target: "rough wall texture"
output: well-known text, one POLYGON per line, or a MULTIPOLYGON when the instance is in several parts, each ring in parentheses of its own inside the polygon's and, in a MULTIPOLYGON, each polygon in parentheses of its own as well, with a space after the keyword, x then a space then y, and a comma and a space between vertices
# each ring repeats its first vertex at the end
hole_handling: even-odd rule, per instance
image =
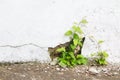
POLYGON ((83 54, 87 56, 91 53, 95 51, 96 51, 96 47, 95 42, 92 42, 91 37, 92 35, 97 40, 103 40, 105 41, 103 45, 102 44, 102 48, 108 52, 110 56, 109 57, 108 61, 110 62, 119 63, 120 61, 120 46, 119 48, 120 42, 120 4, 120 0, 0 0, 0 60, 1 62, 6 61, 31 61, 35 60, 44 61, 50 61, 49 54, 46 50, 43 50, 43 46, 45 48, 59 44, 68 40, 68 39, 64 37, 64 32, 71 27, 73 22, 76 21, 80 21, 85 16, 89 23, 86 27, 82 27, 85 32, 86 39, 85 44, 83 48, 83 54))

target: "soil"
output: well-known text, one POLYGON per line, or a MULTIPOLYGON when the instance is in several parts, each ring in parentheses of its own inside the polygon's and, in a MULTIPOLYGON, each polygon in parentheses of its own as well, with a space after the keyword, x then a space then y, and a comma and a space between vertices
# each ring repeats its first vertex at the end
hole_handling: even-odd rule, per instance
POLYGON ((37 62, 27 62, 29 63, 25 63, 3 64, 0 65, 0 80, 120 80, 120 66, 106 65, 108 66, 90 66, 86 65, 82 66, 84 65, 77 66, 73 68, 62 68, 57 65, 51 66, 53 65, 45 64, 41 64, 37 62), (91 69, 92 68, 94 69, 91 69))

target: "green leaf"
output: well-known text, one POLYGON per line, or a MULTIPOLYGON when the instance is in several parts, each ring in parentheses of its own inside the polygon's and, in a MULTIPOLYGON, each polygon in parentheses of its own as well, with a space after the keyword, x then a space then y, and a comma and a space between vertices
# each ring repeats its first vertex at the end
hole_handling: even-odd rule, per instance
POLYGON ((71 62, 72 66, 75 66, 77 63, 78 62, 74 59, 71 59, 71 62))
POLYGON ((79 26, 74 26, 71 28, 75 31, 73 32, 77 32, 81 34, 83 33, 83 32, 79 26))
POLYGON ((87 59, 85 58, 81 59, 77 59, 77 63, 80 65, 87 64, 87 59))
POLYGON ((59 48, 55 51, 60 52, 65 52, 65 50, 66 52, 65 47, 60 47, 62 48, 59 48))
POLYGON ((73 39, 80 39, 78 34, 74 33, 73 35, 73 39))
POLYGON ((72 35, 72 31, 70 30, 69 30, 64 34, 67 36, 68 36, 72 35))
POLYGON ((78 59, 77 62, 77 64, 81 65, 82 64, 81 59, 78 59))
POLYGON ((109 56, 107 52, 105 51, 102 52, 104 57, 107 58, 109 56))
POLYGON ((99 64, 103 65, 107 64, 106 60, 104 59, 100 59, 99 62, 99 64))
POLYGON ((83 65, 87 64, 87 59, 85 58, 83 59, 81 59, 82 64, 85 64, 83 65))
POLYGON ((70 44, 70 48, 73 50, 77 47, 72 44, 70 44))
POLYGON ((67 66, 65 62, 61 61, 60 60, 59 65, 62 67, 66 67, 67 66))
POLYGON ((99 40, 98 43, 99 44, 103 43, 104 41, 103 40, 99 40))
POLYGON ((89 23, 88 22, 86 19, 82 19, 80 23, 85 24, 89 23))
POLYGON ((68 65, 66 66, 71 66, 70 62, 68 60, 66 64, 68 65))
POLYGON ((85 57, 84 56, 80 54, 78 54, 77 57, 77 59, 81 59, 85 57))
POLYGON ((81 41, 79 41, 78 44, 81 48, 83 45, 81 41))
POLYGON ((77 26, 75 25, 73 25, 72 28, 75 32, 77 28, 77 26))
POLYGON ((71 58, 68 54, 66 57, 67 60, 71 59, 71 58))
POLYGON ((65 58, 66 56, 66 52, 62 52, 62 58, 65 58))
POLYGON ((71 57, 71 58, 75 59, 75 56, 73 52, 69 52, 69 54, 71 57))
POLYGON ((73 42, 76 47, 79 42, 79 40, 77 39, 73 39, 73 42))
POLYGON ((98 56, 106 58, 109 56, 107 52, 105 51, 100 51, 102 52, 98 52, 98 56))

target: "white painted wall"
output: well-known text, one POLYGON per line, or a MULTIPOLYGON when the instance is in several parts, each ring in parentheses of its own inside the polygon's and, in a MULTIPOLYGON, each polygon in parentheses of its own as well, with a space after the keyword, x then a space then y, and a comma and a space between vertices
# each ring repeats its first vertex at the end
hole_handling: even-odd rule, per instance
POLYGON ((85 44, 83 48, 83 54, 87 56, 91 53, 95 51, 96 51, 95 45, 89 38, 90 36, 94 36, 97 40, 104 40, 105 42, 102 46, 102 48, 108 52, 110 56, 109 57, 108 61, 110 62, 119 63, 120 61, 120 46, 119 48, 120 42, 120 4, 120 0, 0 0, 0 61, 31 61, 35 60, 44 61, 49 61, 50 59, 48 53, 44 50, 39 47, 44 47, 46 48, 51 46, 55 46, 68 40, 68 39, 64 37, 64 32, 69 29, 72 25, 74 21, 80 22, 79 21, 85 16, 89 23, 86 27, 82 27, 85 32, 86 39, 85 44), (27 44, 21 47, 18 45, 24 45, 22 44, 27 44), (14 48, 13 46, 19 46, 19 47, 14 48), (29 45, 28 46, 29 43, 34 43, 29 45), (35 44, 39 46, 37 46, 33 45, 35 44))

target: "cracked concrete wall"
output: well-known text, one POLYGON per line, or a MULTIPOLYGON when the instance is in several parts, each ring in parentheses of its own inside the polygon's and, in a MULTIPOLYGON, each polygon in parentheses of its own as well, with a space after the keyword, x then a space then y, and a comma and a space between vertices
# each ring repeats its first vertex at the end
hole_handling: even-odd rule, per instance
POLYGON ((47 47, 55 46, 68 40, 69 39, 64 37, 64 32, 69 29, 74 21, 79 22, 85 16, 88 21, 89 22, 87 26, 82 28, 86 33, 85 35, 86 39, 85 44, 82 51, 84 55, 89 56, 89 54, 95 52, 93 51, 97 51, 96 48, 96 43, 91 41, 91 36, 95 36, 93 37, 97 39, 95 40, 103 40, 105 41, 103 45, 102 44, 102 49, 106 50, 109 54, 110 56, 108 60, 109 62, 118 63, 120 62, 120 54, 119 56, 120 50, 120 46, 119 48, 120 42, 120 4, 120 0, 0 0, 0 62, 5 62, 28 61, 32 61, 36 60, 44 62, 45 61, 50 61, 49 53, 47 51, 47 47))

